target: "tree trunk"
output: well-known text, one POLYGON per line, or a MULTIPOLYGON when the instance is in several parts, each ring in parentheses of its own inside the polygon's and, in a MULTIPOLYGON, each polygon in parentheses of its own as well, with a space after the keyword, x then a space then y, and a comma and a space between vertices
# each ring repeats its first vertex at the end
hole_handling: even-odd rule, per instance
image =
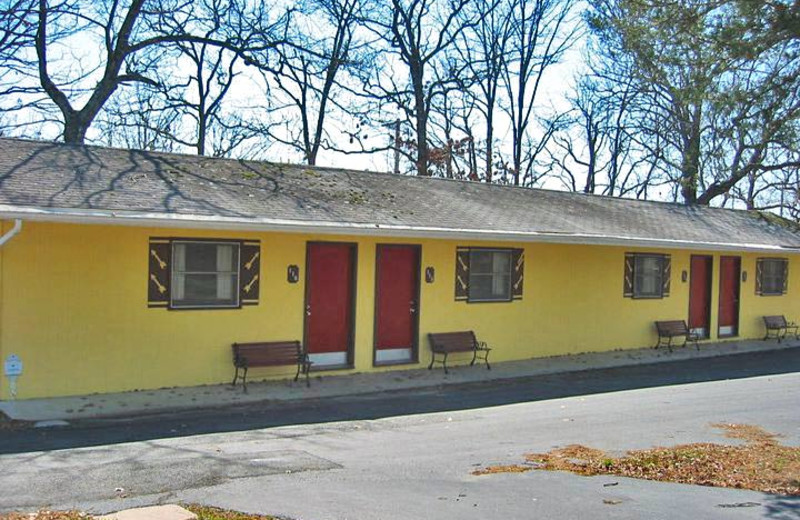
POLYGON ((681 173, 680 186, 681 194, 686 204, 693 204, 697 203, 697 195, 699 174, 701 126, 701 108, 698 103, 692 112, 687 134, 684 138, 685 148, 682 155, 681 173))

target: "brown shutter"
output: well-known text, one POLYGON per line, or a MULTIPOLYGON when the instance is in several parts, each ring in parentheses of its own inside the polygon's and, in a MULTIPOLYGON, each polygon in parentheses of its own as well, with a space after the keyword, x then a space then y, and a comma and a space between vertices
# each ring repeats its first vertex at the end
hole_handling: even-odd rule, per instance
POLYGON ((148 307, 168 307, 170 302, 171 268, 171 243, 169 239, 165 238, 150 238, 148 246, 148 307))
POLYGON ((459 301, 468 299, 469 289, 469 265, 470 261, 469 250, 468 248, 457 248, 456 253, 455 278, 455 300, 459 301))
POLYGON ((626 253, 624 261, 624 280, 623 297, 633 297, 634 271, 634 253, 626 253))
POLYGON ((671 255, 663 255, 662 268, 662 297, 668 297, 670 292, 671 280, 671 255))
POLYGON ((763 291, 762 290, 763 263, 764 258, 758 258, 756 262, 755 290, 755 295, 762 295, 763 291))
POLYGON ((783 277, 782 294, 786 294, 788 290, 789 267, 789 263, 788 259, 783 259, 783 277))
POLYGON ((243 241, 240 247, 240 263, 239 278, 240 300, 241 305, 256 305, 259 303, 260 281, 260 262, 261 258, 260 245, 260 241, 243 241))
POLYGON ((512 298, 516 300, 522 299, 523 291, 524 269, 524 249, 514 249, 512 252, 512 267, 511 280, 512 286, 511 288, 512 298))

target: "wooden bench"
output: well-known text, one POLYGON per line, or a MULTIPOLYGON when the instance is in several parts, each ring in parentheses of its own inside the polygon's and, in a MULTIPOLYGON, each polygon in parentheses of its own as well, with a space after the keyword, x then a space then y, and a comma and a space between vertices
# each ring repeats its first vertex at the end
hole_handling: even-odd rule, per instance
POLYGON ((252 367, 285 366, 291 366, 296 365, 297 369, 294 381, 297 381, 301 372, 306 375, 306 385, 310 387, 309 374, 312 363, 299 341, 279 341, 273 342, 235 343, 232 345, 235 374, 232 385, 235 386, 241 369, 243 371, 242 380, 244 391, 247 392, 246 380, 248 369, 252 367))
POLYGON ((431 370, 435 362, 442 363, 445 373, 449 372, 446 364, 448 355, 452 353, 471 352, 473 356, 470 366, 474 365, 475 361, 479 359, 483 360, 486 364, 487 370, 491 369, 488 359, 488 355, 491 350, 486 343, 477 341, 473 331, 462 331, 458 332, 438 333, 429 333, 428 335, 432 354, 430 363, 428 369, 431 370), (441 361, 436 359, 437 354, 443 356, 441 361))
POLYGON ((684 320, 669 320, 667 321, 656 321, 655 324, 658 336, 658 341, 655 347, 656 349, 662 346, 667 346, 670 352, 672 352, 673 338, 684 338, 684 342, 680 347, 686 347, 688 342, 693 342, 699 352, 699 347, 698 340, 700 339, 698 335, 690 330, 684 320))
POLYGON ((777 315, 775 316, 763 316, 763 318, 766 330, 765 340, 772 338, 777 339, 779 344, 783 338, 784 339, 789 331, 793 331, 795 339, 800 339, 800 325, 793 322, 788 322, 784 315, 777 315))

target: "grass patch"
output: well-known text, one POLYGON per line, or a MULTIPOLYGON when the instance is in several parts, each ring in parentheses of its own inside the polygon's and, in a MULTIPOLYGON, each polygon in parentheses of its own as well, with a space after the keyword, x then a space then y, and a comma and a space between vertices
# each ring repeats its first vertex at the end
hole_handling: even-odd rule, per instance
MULTIPOLYGON (((777 440, 778 436, 752 425, 728 424, 712 424, 716 428, 724 430, 726 437, 743 441, 743 444, 731 445, 711 443, 698 443, 631 451, 621 457, 613 457, 600 450, 578 445, 571 445, 542 454, 536 453, 525 455, 526 461, 534 469, 569 471, 581 475, 612 475, 651 480, 730 488, 746 489, 781 495, 800 495, 800 448, 781 445, 777 440)), ((496 466, 474 471, 473 475, 484 475, 503 472, 520 472, 516 468, 521 466, 496 466), (512 468, 506 471, 502 468, 512 468)))
POLYGON ((276 517, 265 515, 251 514, 245 513, 213 507, 194 504, 190 504, 181 506, 197 515, 198 520, 280 520, 276 517))

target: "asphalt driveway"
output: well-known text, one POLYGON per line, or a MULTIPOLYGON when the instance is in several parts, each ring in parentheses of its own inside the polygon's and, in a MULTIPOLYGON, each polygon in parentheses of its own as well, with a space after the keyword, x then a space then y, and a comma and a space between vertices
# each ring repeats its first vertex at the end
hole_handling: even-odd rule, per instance
POLYGON ((470 472, 481 465, 518 462, 524 454, 576 442, 615 452, 658 445, 725 440, 709 423, 736 422, 755 424, 784 436, 783 442, 800 446, 800 348, 684 362, 667 363, 401 392, 192 411, 178 414, 79 423, 61 430, 3 432, 0 462, 0 510, 74 507, 99 513, 142 504, 188 501, 302 519, 517 518, 800 518, 798 498, 777 497, 754 492, 641 481, 612 477, 581 477, 565 473, 539 472, 475 477, 470 472))

